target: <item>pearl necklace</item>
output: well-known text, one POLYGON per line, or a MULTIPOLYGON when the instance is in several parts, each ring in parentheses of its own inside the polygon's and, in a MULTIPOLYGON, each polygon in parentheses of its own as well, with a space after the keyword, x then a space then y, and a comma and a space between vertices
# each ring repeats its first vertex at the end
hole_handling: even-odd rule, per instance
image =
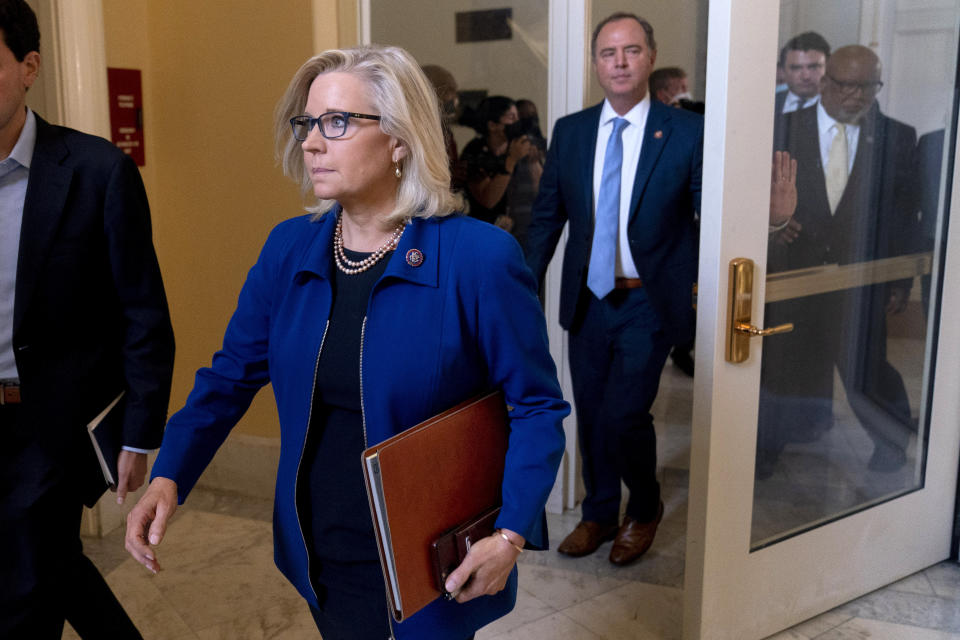
POLYGON ((342 272, 351 275, 366 271, 382 259, 385 254, 395 249, 405 228, 405 224, 399 224, 389 239, 371 254, 362 260, 358 261, 351 261, 344 252, 342 228, 342 213, 338 217, 334 238, 334 257, 337 268, 342 272))

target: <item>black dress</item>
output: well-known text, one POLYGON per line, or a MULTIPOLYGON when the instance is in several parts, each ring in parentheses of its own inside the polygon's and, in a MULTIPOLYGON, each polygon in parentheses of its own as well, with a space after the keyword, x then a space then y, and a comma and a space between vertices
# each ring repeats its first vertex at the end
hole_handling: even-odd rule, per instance
MULTIPOLYGON (((371 291, 390 259, 391 251, 367 271, 347 275, 334 267, 333 300, 329 323, 320 353, 308 437, 301 468, 300 514, 309 549, 311 578, 321 609, 311 609, 324 640, 383 640, 391 635, 386 595, 360 463, 361 453, 367 446, 361 413, 360 382, 361 332, 371 291)), ((344 250, 351 261, 358 261, 370 255, 344 250)))
MULTIPOLYGON (((310 608, 323 640, 383 640, 392 637, 391 616, 387 608, 387 597, 360 462, 362 451, 367 447, 361 410, 360 379, 361 333, 372 288, 382 275, 393 252, 389 252, 371 268, 358 274, 346 274, 334 267, 333 298, 330 319, 319 358, 312 412, 300 474, 298 508, 308 546, 311 580, 320 604, 320 609, 310 608)), ((348 259, 357 262, 371 255, 344 249, 348 259)))

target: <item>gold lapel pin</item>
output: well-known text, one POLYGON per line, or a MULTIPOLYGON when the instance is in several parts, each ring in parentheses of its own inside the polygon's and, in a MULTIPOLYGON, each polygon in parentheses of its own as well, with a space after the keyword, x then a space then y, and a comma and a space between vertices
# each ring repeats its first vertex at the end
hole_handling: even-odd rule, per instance
POLYGON ((406 263, 412 267, 418 267, 422 265, 424 260, 424 256, 422 252, 418 249, 413 248, 409 250, 406 254, 406 263))
POLYGON ((660 139, 663 137, 663 133, 662 130, 658 130, 654 132, 654 138, 656 139, 660 139))

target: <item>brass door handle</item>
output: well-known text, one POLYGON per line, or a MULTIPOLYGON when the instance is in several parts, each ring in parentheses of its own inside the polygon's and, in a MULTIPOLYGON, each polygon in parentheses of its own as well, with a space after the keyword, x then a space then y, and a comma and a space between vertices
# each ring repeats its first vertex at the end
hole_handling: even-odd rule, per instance
POLYGON ((786 323, 765 329, 761 329, 755 326, 737 322, 734 329, 738 333, 747 334, 751 337, 764 337, 789 332, 794 329, 793 323, 786 323))
POLYGON ((726 344, 726 361, 733 363, 745 362, 750 356, 750 337, 763 337, 792 331, 794 327, 793 323, 787 323, 764 329, 752 326, 752 298, 754 262, 747 258, 736 258, 730 262, 729 277, 727 337, 726 344))

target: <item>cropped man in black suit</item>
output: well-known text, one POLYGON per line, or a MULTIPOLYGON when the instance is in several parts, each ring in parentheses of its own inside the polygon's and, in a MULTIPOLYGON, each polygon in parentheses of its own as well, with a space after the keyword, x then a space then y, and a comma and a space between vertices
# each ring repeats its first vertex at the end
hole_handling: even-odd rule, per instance
POLYGON ((83 552, 78 532, 83 504, 93 505, 107 487, 85 426, 120 394, 124 450, 118 456, 117 500, 144 483, 147 450, 159 447, 168 403, 173 360, 173 335, 158 265, 154 251, 146 196, 137 168, 129 158, 105 140, 49 124, 26 108, 25 95, 40 71, 39 36, 35 15, 23 0, 0 0, 0 265, 0 490, 0 638, 60 639, 65 618, 83 638, 136 638, 141 637, 101 576, 83 552))
MULTIPOLYGON (((773 220, 768 262, 768 273, 832 264, 844 265, 893 257, 912 251, 916 231, 917 191, 914 128, 882 114, 874 98, 882 86, 880 61, 869 48, 849 45, 832 53, 821 82, 820 104, 785 115, 782 128, 775 133, 775 145, 797 160, 798 205, 792 218, 773 220)), ((886 359, 886 314, 903 310, 911 282, 892 281, 768 304, 766 325, 793 321, 796 331, 764 344, 757 471, 761 477, 773 471, 769 466, 787 441, 815 439, 833 423, 833 368, 839 370, 851 407, 875 444, 869 465, 872 470, 891 471, 903 466, 912 423, 908 399, 901 375, 886 359)))

